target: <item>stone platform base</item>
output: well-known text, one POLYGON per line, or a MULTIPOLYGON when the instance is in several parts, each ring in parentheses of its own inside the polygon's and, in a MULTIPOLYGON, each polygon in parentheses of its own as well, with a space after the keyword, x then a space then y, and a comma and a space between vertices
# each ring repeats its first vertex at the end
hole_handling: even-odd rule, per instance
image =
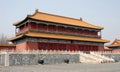
POLYGON ((25 65, 31 65, 46 64, 55 64, 70 63, 79 63, 80 59, 79 61, 79 54, 8 54, 7 56, 5 55, 0 55, 0 63, 1 61, 0 65, 5 66, 10 66, 25 65))

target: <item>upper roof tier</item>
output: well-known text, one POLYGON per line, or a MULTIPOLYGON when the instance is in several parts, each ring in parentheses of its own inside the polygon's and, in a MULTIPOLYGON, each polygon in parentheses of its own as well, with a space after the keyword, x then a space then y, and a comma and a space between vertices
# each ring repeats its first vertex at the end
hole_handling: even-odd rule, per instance
POLYGON ((102 27, 93 25, 86 22, 81 19, 76 19, 67 17, 61 16, 50 14, 45 13, 41 12, 40 13, 37 9, 33 15, 27 15, 27 17, 23 20, 19 22, 17 22, 13 24, 14 26, 18 25, 26 19, 29 18, 37 20, 39 20, 51 22, 62 24, 71 25, 75 26, 84 27, 96 29, 100 29, 100 30, 104 28, 102 27))

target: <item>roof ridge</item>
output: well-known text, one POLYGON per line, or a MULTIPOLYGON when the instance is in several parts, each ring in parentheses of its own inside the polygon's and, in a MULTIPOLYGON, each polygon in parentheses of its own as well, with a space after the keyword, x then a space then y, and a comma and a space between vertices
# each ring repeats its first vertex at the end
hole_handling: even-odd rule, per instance
POLYGON ((28 18, 30 16, 30 17, 35 15, 35 14, 40 13, 49 15, 54 16, 65 18, 76 20, 80 21, 84 21, 79 19, 66 16, 65 16, 54 14, 47 13, 43 12, 37 10, 39 9, 36 9, 34 14, 33 15, 29 15, 28 14, 28 18))
POLYGON ((83 22, 93 26, 99 27, 103 28, 103 27, 95 25, 93 25, 89 23, 88 23, 82 19, 82 20, 75 18, 68 17, 59 15, 51 14, 46 13, 42 12, 37 12, 40 13, 45 14, 53 16, 61 17, 64 18, 71 19, 83 22))
POLYGON ((103 30, 103 27, 95 25, 93 25, 89 23, 88 23, 82 19, 82 20, 75 18, 73 18, 65 16, 53 14, 46 13, 44 12, 38 11, 38 9, 36 9, 34 14, 33 15, 29 15, 27 16, 31 17, 37 14, 37 13, 41 14, 39 13, 44 14, 46 14, 47 15, 59 17, 64 18, 75 20, 83 22, 96 27, 101 27, 103 30))

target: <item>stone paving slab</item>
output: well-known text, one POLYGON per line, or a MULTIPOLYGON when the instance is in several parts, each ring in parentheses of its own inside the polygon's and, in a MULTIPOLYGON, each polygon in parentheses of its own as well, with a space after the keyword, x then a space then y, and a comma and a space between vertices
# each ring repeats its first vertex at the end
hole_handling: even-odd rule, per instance
POLYGON ((75 64, 62 64, 48 65, 36 65, 22 66, 16 66, 4 67, 0 67, 0 72, 120 72, 120 63, 116 63, 104 64, 84 64, 79 63, 75 64))

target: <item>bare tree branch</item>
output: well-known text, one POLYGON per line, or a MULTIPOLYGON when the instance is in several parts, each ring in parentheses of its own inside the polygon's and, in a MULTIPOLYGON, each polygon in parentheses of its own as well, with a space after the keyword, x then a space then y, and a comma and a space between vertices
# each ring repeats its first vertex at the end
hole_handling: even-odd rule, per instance
POLYGON ((0 44, 8 44, 7 38, 8 37, 3 34, 1 34, 0 37, 0 44))

